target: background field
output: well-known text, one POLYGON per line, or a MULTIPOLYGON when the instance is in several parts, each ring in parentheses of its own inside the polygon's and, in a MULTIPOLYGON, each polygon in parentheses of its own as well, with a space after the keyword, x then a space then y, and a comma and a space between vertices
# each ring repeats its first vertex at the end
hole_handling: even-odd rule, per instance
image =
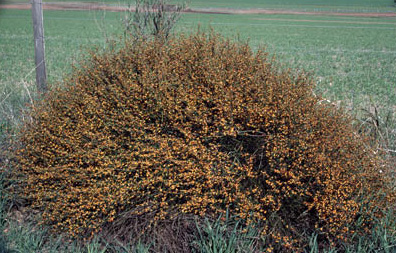
MULTIPOLYGON (((178 0, 171 0, 170 3, 190 2, 189 5, 192 8, 229 8, 244 9, 257 8, 284 9, 311 10, 321 11, 326 10, 336 11, 365 12, 373 11, 380 12, 394 12, 394 1, 390 0, 351 0, 347 1, 343 0, 335 0, 331 1, 325 0, 261 0, 245 0, 247 1, 233 0, 226 1, 218 0, 192 0, 188 1, 178 0)), ((123 5, 129 1, 119 0, 108 0, 92 1, 86 0, 82 1, 72 0, 49 0, 44 2, 96 2, 117 5, 123 5)), ((23 0, 3 0, 2 3, 27 3, 23 0)), ((130 1, 134 4, 134 0, 130 1)))
MULTIPOLYGON (((362 110, 374 106, 378 107, 384 116, 396 112, 396 17, 359 17, 324 15, 277 15, 252 14, 248 15, 202 14, 184 14, 175 31, 186 33, 196 30, 199 25, 203 30, 211 28, 230 38, 249 42, 254 49, 265 47, 267 51, 274 55, 283 66, 312 72, 317 84, 317 91, 326 98, 342 105, 358 115, 362 110)), ((44 18, 48 75, 50 83, 58 81, 71 70, 71 64, 76 63, 86 49, 95 46, 106 47, 106 40, 122 35, 121 21, 123 13, 99 11, 44 11, 44 18)), ((31 14, 29 10, 0 10, 0 112, 3 125, 15 118, 15 114, 29 99, 29 92, 33 95, 34 85, 34 66, 33 35, 31 21, 31 14)), ((193 1, 190 6, 211 7, 252 8, 260 6, 259 1, 235 1, 227 1, 228 6, 221 6, 221 1, 193 1)), ((388 7, 395 11, 391 1, 333 1, 332 8, 339 4, 345 7, 367 8, 388 7)), ((317 4, 323 7, 326 1, 307 1, 299 0, 299 7, 310 6, 317 4)), ((265 6, 273 4, 278 6, 287 5, 290 1, 272 1, 267 1, 265 6)))
POLYGON ((263 1, 259 0, 252 0, 244 1, 234 0, 226 1, 216 0, 212 1, 208 0, 199 0, 195 1, 191 1, 191 7, 208 7, 241 8, 245 9, 248 8, 260 8, 287 9, 310 10, 317 10, 350 11, 356 12, 359 11, 393 11, 392 7, 393 2, 388 0, 365 0, 361 1, 357 0, 349 0, 351 1, 339 0, 330 1, 322 0, 301 0, 297 1, 289 0, 267 0, 263 1))

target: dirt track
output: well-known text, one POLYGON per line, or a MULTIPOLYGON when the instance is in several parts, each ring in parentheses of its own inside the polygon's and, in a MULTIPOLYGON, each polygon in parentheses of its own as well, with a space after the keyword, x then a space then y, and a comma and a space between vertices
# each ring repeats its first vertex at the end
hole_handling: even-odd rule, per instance
MULTIPOLYGON (((217 8, 212 8, 208 9, 188 9, 184 12, 191 13, 224 14, 278 14, 321 15, 344 16, 374 17, 396 17, 396 12, 390 13, 376 13, 378 12, 369 13, 341 12, 308 12, 289 10, 281 10, 259 9, 239 9, 217 8)), ((43 3, 43 9, 48 10, 96 10, 119 11, 124 11, 127 7, 105 5, 97 3, 88 3, 69 2, 65 3, 43 3)), ((3 4, 5 5, 0 5, 0 9, 30 9, 32 4, 3 4)))

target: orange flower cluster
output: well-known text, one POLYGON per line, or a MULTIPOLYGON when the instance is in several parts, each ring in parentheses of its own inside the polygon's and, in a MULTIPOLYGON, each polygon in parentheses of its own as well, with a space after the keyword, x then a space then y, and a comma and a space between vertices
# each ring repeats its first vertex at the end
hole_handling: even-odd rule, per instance
POLYGON ((25 125, 21 139, 23 146, 18 152, 20 168, 15 172, 24 175, 21 185, 22 192, 32 206, 43 211, 42 219, 56 230, 69 232, 70 236, 77 237, 98 232, 105 223, 112 223, 123 210, 136 215, 152 212, 157 220, 165 219, 175 212, 209 215, 228 210, 246 220, 248 224, 256 223, 263 224, 263 233, 272 233, 274 242, 292 248, 301 243, 295 232, 303 225, 320 230, 329 238, 347 237, 353 232, 346 226, 355 220, 363 204, 359 199, 363 192, 374 193, 383 186, 384 180, 377 171, 378 159, 365 147, 365 142, 356 136, 349 120, 343 113, 328 105, 319 103, 320 98, 312 94, 312 84, 306 75, 279 71, 265 52, 253 53, 247 44, 236 44, 217 36, 198 33, 189 37, 172 38, 165 44, 159 41, 137 41, 105 54, 94 54, 66 81, 71 84, 54 91, 32 112, 33 121, 25 125), (266 221, 275 214, 280 217, 277 232, 266 221))

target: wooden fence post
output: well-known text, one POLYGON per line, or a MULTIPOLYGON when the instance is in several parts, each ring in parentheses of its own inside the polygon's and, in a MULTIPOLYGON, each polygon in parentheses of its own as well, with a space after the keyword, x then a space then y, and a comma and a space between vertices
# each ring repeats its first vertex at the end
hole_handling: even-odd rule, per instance
POLYGON ((33 27, 34 31, 35 53, 36 79, 37 88, 40 95, 46 92, 47 90, 46 76, 45 55, 44 34, 43 21, 42 0, 32 0, 32 9, 33 27))

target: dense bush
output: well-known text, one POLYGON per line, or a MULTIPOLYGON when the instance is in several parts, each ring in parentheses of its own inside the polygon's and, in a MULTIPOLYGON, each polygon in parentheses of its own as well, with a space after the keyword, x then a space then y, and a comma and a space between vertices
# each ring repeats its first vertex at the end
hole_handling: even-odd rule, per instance
POLYGON ((356 230, 352 225, 357 219, 369 231, 370 221, 364 214, 372 211, 365 196, 370 196, 371 204, 382 209, 392 196, 388 193, 381 199, 380 192, 386 193, 386 180, 379 171, 380 161, 363 139, 356 135, 348 117, 313 94, 311 82, 307 76, 278 70, 265 52, 253 53, 248 45, 232 43, 217 36, 198 33, 190 37, 172 38, 165 44, 155 40, 125 44, 124 48, 101 54, 93 54, 74 73, 63 88, 54 90, 32 110, 32 120, 25 125, 20 138, 22 146, 17 153, 19 166, 14 175, 20 177, 20 193, 31 207, 41 210, 43 221, 57 231, 66 232, 74 238, 97 233, 107 224, 115 223, 121 219, 120 213, 140 218, 149 213, 152 218, 147 226, 184 214, 216 217, 227 210, 243 219, 247 225, 255 223, 270 238, 267 242, 285 248, 303 247, 302 230, 309 234, 319 230, 321 240, 332 242, 351 239, 356 230))

